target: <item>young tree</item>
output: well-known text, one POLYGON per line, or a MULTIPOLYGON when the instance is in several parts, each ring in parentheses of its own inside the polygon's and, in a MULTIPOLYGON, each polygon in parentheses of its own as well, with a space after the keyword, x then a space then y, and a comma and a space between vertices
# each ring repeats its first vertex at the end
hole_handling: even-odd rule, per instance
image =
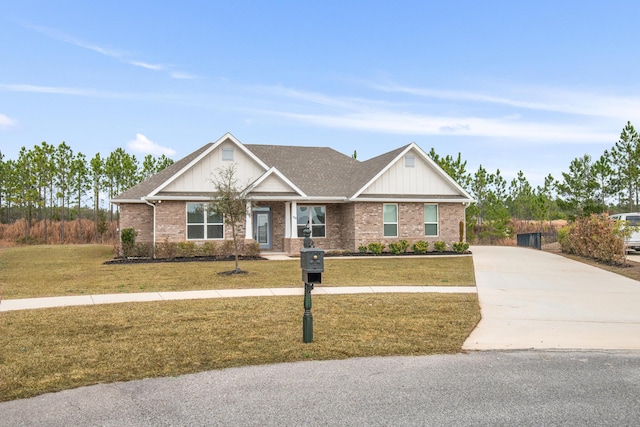
POLYGON ((236 168, 234 163, 230 166, 218 169, 216 174, 212 180, 214 185, 215 195, 209 205, 209 209, 224 216, 224 223, 231 227, 234 245, 235 263, 235 273, 241 272, 238 265, 239 259, 239 245, 237 232, 240 225, 246 220, 247 208, 249 200, 243 192, 243 190, 239 185, 236 176, 236 168))
POLYGON ((5 222, 7 223, 11 222, 12 217, 11 212, 12 203, 16 200, 16 194, 18 191, 18 185, 19 179, 17 171, 17 165, 16 161, 11 159, 4 162, 3 169, 3 188, 5 203, 5 222))
POLYGON ((598 183, 593 176, 592 164, 590 155, 586 154, 584 156, 574 159, 569 166, 569 173, 563 172, 563 182, 558 185, 559 194, 565 197, 565 202, 568 208, 575 215, 580 216, 589 215, 594 209, 595 202, 593 196, 598 187, 598 183))
POLYGON ((56 177, 57 195, 61 203, 61 213, 60 217, 61 221, 61 231, 60 235, 62 244, 65 242, 64 226, 65 216, 65 204, 67 204, 70 198, 71 174, 71 165, 73 157, 73 151, 64 141, 57 146, 55 153, 56 177))
POLYGON ((4 156, 0 150, 0 223, 2 223, 2 216, 3 198, 4 200, 6 190, 5 190, 8 171, 7 173, 7 163, 3 161, 4 156))
POLYGON ((71 183, 70 190, 77 198, 78 232, 79 241, 82 242, 82 226, 80 212, 81 214, 81 208, 82 198, 90 187, 90 183, 86 158, 85 154, 78 153, 72 161, 70 170, 71 174, 71 183))
POLYGON ((48 197, 53 203, 53 185, 55 169, 54 155, 55 147, 43 141, 39 146, 35 146, 33 150, 33 155, 34 169, 39 195, 38 205, 39 209, 39 217, 44 220, 44 242, 48 243, 47 202, 48 197))
POLYGON ((157 169, 157 159, 150 154, 149 154, 144 157, 143 161, 140 176, 141 180, 145 180, 155 174, 157 169))
POLYGON ((635 211, 638 205, 638 197, 640 174, 640 137, 629 121, 620 135, 619 141, 614 146, 611 152, 612 161, 617 173, 617 181, 620 187, 621 192, 626 192, 629 213, 635 211))
POLYGON ((467 161, 462 161, 460 151, 455 159, 450 155, 441 158, 435 151, 433 147, 427 155, 433 160, 455 181, 466 190, 468 190, 472 181, 472 177, 466 170, 467 161))
POLYGON ((534 207, 534 191, 522 171, 519 171, 517 177, 510 182, 508 201, 510 214, 514 217, 522 221, 532 219, 534 207))
POLYGON ((33 218, 33 210, 37 202, 39 197, 36 178, 33 169, 33 151, 27 151, 25 147, 21 147, 16 165, 16 180, 18 190, 16 193, 17 199, 15 201, 21 204, 24 210, 25 224, 25 235, 27 242, 30 238, 31 222, 33 218))
POLYGON ((600 205, 600 213, 605 213, 608 209, 607 199, 612 193, 612 187, 613 171, 611 161, 611 157, 608 151, 606 149, 604 153, 592 166, 592 176, 598 184, 599 190, 599 196, 598 200, 600 205))
POLYGON ((93 192, 93 208, 94 228, 96 240, 99 234, 102 238, 102 233, 99 233, 98 227, 99 221, 99 195, 103 187, 104 173, 104 162, 101 157, 99 152, 90 160, 89 169, 91 185, 93 192))

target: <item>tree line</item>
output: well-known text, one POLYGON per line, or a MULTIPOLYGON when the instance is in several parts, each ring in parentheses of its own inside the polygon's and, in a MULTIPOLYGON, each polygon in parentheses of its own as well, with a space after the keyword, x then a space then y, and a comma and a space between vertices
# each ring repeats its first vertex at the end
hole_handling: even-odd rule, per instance
POLYGON ((550 174, 544 178, 544 183, 533 188, 521 170, 509 183, 498 169, 494 172, 487 171, 481 164, 475 173, 468 171, 460 153, 455 158, 449 155, 441 158, 432 148, 428 155, 477 200, 466 210, 468 236, 482 238, 505 237, 511 232, 508 228, 512 219, 537 221, 542 222, 557 219, 574 219, 595 213, 634 212, 638 210, 640 187, 640 138, 631 123, 627 122, 621 133, 618 141, 595 160, 588 154, 575 158, 569 165, 569 170, 556 179, 550 174))
MULTIPOLYGON (((509 236, 511 219, 542 222, 558 219, 572 219, 596 213, 638 211, 640 191, 640 137, 629 121, 616 142, 596 159, 587 154, 573 159, 561 177, 546 176, 542 185, 532 186, 521 171, 509 182, 498 169, 493 173, 480 165, 477 171, 469 172, 460 152, 456 157, 438 155, 432 147, 428 155, 477 200, 466 210, 467 235, 471 238, 503 238, 509 236)), ((28 240, 30 223, 34 220, 57 221, 63 222, 79 215, 84 206, 93 208, 91 215, 98 235, 100 226, 107 218, 112 221, 114 213, 112 205, 107 210, 100 207, 100 193, 111 198, 172 164, 173 160, 163 155, 159 157, 145 156, 141 161, 121 148, 116 149, 103 159, 98 152, 90 159, 80 152, 76 153, 64 142, 56 146, 43 142, 29 150, 23 147, 15 160, 6 160, 0 152, 0 223, 11 223, 25 218, 25 233, 28 240), (83 203, 91 196, 91 203, 83 203)))
POLYGON ((57 146, 43 142, 30 149, 22 146, 16 159, 6 159, 0 151, 0 223, 9 224, 21 219, 25 219, 25 241, 29 241, 31 225, 34 220, 44 221, 44 238, 46 244, 47 234, 47 225, 54 221, 61 221, 61 241, 65 242, 64 229, 64 222, 76 218, 80 218, 81 212, 92 209, 91 216, 95 225, 96 236, 106 230, 104 223, 114 220, 114 212, 112 204, 106 209, 100 206, 100 195, 104 194, 111 198, 172 164, 173 160, 164 155, 157 157, 148 154, 140 161, 120 147, 104 158, 98 153, 89 159, 81 152, 76 153, 64 141, 57 146))

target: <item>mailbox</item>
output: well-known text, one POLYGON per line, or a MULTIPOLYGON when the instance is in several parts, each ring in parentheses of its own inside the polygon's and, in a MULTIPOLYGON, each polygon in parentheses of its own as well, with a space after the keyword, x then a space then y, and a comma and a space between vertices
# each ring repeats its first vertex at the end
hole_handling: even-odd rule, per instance
POLYGON ((324 269, 324 250, 313 248, 303 248, 300 252, 300 258, 302 273, 302 279, 304 283, 313 284, 321 284, 321 276, 324 269))

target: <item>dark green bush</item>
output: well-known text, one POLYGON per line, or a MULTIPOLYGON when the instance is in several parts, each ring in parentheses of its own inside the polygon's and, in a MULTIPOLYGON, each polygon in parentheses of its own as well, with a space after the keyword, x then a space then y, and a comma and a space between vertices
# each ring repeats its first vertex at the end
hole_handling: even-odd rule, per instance
POLYGON ((135 240, 137 235, 137 231, 133 228, 126 228, 121 231, 121 236, 122 250, 124 257, 134 256, 133 252, 135 248, 135 240))

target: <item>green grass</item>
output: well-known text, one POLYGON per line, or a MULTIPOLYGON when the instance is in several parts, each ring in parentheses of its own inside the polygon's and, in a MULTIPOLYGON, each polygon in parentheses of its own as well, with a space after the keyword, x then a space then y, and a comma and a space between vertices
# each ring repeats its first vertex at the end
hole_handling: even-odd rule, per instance
POLYGON ((422 355, 460 352, 462 344, 480 318, 477 296, 473 294, 360 294, 362 295, 314 296, 314 342, 302 344, 302 297, 243 298, 121 304, 5 312, 0 317, 0 401, 12 400, 91 384, 175 375, 229 367, 308 360, 340 359, 365 356, 422 355))
MULTIPOLYGON (((297 287, 302 286, 299 260, 281 261, 241 261, 240 267, 249 274, 226 276, 218 273, 234 269, 234 262, 196 262, 104 265, 104 262, 112 258, 112 247, 97 245, 59 245, 45 246, 12 247, 0 250, 0 298, 7 299, 94 294, 220 289, 297 287)), ((456 257, 445 257, 436 256, 427 258, 383 257, 370 257, 354 259, 326 258, 322 286, 416 285, 429 285, 464 286, 475 285, 472 258, 468 256, 456 257)))

